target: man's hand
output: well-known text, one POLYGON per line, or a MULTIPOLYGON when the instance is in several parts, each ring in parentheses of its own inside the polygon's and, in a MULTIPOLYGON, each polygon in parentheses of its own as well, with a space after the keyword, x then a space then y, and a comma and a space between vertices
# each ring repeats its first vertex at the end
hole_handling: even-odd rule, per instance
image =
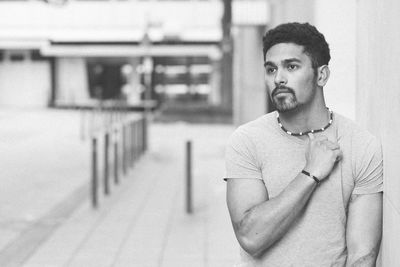
POLYGON ((333 169, 335 163, 341 159, 342 155, 339 144, 336 142, 329 141, 327 137, 325 136, 314 137, 313 133, 309 133, 309 143, 305 154, 306 158, 306 163, 305 170, 307 171, 321 180, 325 179, 333 169))

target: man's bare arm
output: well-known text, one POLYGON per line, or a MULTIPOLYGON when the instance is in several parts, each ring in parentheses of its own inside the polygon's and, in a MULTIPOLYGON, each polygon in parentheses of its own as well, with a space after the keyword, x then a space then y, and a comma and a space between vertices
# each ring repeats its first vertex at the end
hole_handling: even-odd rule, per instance
MULTIPOLYGON (((261 180, 247 179, 229 179, 227 189, 227 201, 230 214, 235 233, 242 248, 250 254, 256 256, 265 250, 282 237, 299 214, 306 204, 314 189, 316 184, 314 180, 300 173, 292 181, 276 198, 269 199, 268 193, 265 186, 261 180)), ((341 152, 338 144, 330 141, 324 135, 317 138, 310 134, 308 147, 305 154, 306 162, 305 169, 314 175, 321 179, 326 179, 337 161, 341 159, 341 152)), ((283 161, 282 168, 285 168, 283 161)))
POLYGON ((360 266, 365 267, 372 267, 376 266, 376 261, 379 251, 382 233, 382 193, 374 193, 376 194, 353 195, 350 201, 348 215, 346 234, 346 238, 348 253, 348 258, 346 266, 352 267, 356 267, 360 266))
POLYGON ((261 180, 247 179, 229 179, 227 190, 227 202, 234 230, 237 238, 240 244, 245 251, 254 256, 264 251, 283 236, 305 205, 316 185, 315 181, 303 174, 299 174, 287 187, 281 194, 274 198, 268 200, 268 195, 265 186, 261 180))

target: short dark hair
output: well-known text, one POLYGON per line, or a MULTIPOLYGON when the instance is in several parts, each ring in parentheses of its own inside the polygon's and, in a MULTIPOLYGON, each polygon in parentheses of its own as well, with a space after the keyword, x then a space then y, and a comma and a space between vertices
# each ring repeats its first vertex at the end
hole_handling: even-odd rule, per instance
POLYGON ((311 25, 308 23, 301 23, 293 22, 279 25, 271 30, 267 31, 263 38, 263 49, 264 61, 267 52, 271 47, 277 44, 282 43, 292 43, 303 46, 306 54, 310 56, 313 68, 315 69, 320 66, 324 65, 328 65, 330 58, 330 51, 329 46, 325 39, 323 34, 318 31, 315 26, 311 25))

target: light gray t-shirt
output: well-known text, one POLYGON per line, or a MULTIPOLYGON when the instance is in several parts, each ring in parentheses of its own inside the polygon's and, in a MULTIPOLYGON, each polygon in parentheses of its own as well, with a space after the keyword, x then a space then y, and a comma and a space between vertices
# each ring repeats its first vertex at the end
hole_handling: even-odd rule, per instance
MULTIPOLYGON (((379 141, 367 131, 360 128, 352 121, 334 112, 333 124, 323 132, 314 135, 326 135, 330 139, 338 142, 343 153, 343 158, 334 168, 329 177, 316 188, 302 213, 296 220, 284 236, 264 253, 262 257, 255 259, 241 249, 241 263, 236 266, 266 266, 270 267, 301 266, 344 266, 347 258, 345 235, 345 231, 347 219, 347 208, 351 194, 369 194, 383 191, 383 167, 381 146, 379 141)), ((238 178, 259 179, 263 180, 270 198, 277 196, 301 171, 305 165, 305 150, 308 141, 289 135, 280 128, 277 122, 275 111, 261 117, 238 128, 229 139, 226 151, 226 178, 231 179, 238 178)))

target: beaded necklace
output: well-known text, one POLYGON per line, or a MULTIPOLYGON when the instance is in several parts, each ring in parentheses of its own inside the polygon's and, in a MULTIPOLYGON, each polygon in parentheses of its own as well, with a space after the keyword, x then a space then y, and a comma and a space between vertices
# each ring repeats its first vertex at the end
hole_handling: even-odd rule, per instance
POLYGON ((284 127, 281 122, 279 116, 279 112, 277 112, 277 120, 280 127, 283 131, 290 135, 295 136, 301 136, 306 135, 309 133, 314 133, 321 132, 327 129, 332 124, 333 120, 333 113, 327 106, 327 110, 329 111, 329 121, 327 125, 319 129, 315 129, 303 132, 295 133, 293 133, 284 128, 284 127))

